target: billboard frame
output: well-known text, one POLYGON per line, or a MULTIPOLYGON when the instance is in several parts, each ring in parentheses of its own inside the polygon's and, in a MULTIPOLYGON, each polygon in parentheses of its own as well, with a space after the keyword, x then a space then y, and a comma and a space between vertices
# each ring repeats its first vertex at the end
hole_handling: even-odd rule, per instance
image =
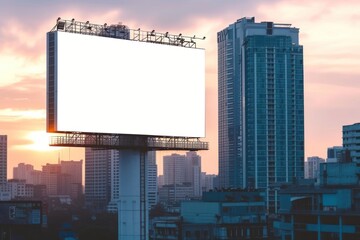
MULTIPOLYGON (((55 26, 52 28, 48 34, 47 59, 47 99, 46 103, 47 115, 47 131, 51 133, 57 133, 66 134, 65 139, 70 139, 68 135, 76 134, 80 134, 93 136, 94 134, 99 135, 103 134, 104 136, 115 135, 122 138, 130 136, 137 136, 148 137, 151 142, 154 138, 159 139, 167 138, 166 141, 183 142, 189 139, 195 139, 198 143, 200 137, 205 137, 205 121, 203 126, 204 130, 201 136, 196 134, 192 136, 185 135, 169 134, 146 133, 141 135, 142 132, 137 133, 125 132, 120 132, 86 131, 77 131, 77 129, 72 130, 58 129, 57 102, 58 95, 56 57, 57 59, 56 52, 57 44, 51 33, 59 31, 87 35, 92 35, 110 38, 124 39, 127 40, 169 45, 187 48, 196 48, 196 40, 204 40, 206 37, 184 36, 181 33, 177 35, 169 34, 168 32, 164 33, 156 32, 155 30, 149 31, 131 29, 121 23, 109 25, 105 24, 93 24, 88 21, 84 22, 75 21, 75 19, 69 20, 64 20, 58 18, 55 26)), ((52 144, 56 141, 52 140, 52 144)))

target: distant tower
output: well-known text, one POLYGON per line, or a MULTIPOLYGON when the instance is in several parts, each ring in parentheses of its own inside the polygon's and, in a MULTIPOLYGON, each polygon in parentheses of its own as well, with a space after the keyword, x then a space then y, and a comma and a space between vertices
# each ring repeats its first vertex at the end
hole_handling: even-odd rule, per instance
POLYGON ((34 184, 33 181, 33 176, 34 168, 32 165, 23 163, 19 163, 18 166, 13 168, 13 179, 24 180, 26 180, 26 183, 29 184, 34 184))
POLYGON ((320 175, 320 163, 324 163, 325 161, 325 159, 315 156, 311 157, 308 157, 306 162, 305 163, 305 178, 310 179, 319 179, 320 175))
POLYGON ((197 197, 201 196, 202 191, 201 190, 201 157, 195 152, 187 152, 186 155, 174 154, 168 156, 164 156, 163 160, 164 172, 164 185, 179 184, 179 185, 184 184, 190 184, 193 189, 193 196, 197 196, 197 197))
POLYGON ((76 161, 72 160, 70 161, 60 161, 62 175, 64 175, 68 177, 68 184, 64 186, 64 191, 65 193, 70 195, 73 199, 77 199, 82 193, 82 172, 83 160, 76 161))
POLYGON ((150 208, 158 203, 158 193, 157 172, 156 155, 156 151, 149 151, 147 154, 147 188, 148 194, 147 192, 148 200, 148 207, 150 208))
POLYGON ((7 135, 0 135, 0 184, 3 184, 7 182, 7 135))
POLYGON ((163 157, 163 169, 164 181, 164 185, 177 184, 181 184, 185 182, 185 157, 184 155, 176 154, 171 154, 171 155, 163 157))
POLYGON ((186 182, 190 182, 193 186, 194 196, 199 197, 202 195, 201 176, 201 156, 198 155, 197 152, 193 151, 191 152, 187 152, 186 155, 186 167, 185 171, 186 177, 186 182))
POLYGON ((54 195, 63 194, 59 192, 61 192, 62 188, 66 183, 61 184, 61 174, 61 168, 60 164, 49 164, 49 163, 43 166, 42 167, 42 173, 41 178, 42 184, 46 185, 48 194, 50 195, 54 195))
POLYGON ((219 125, 218 129, 219 141, 219 175, 221 187, 261 188, 267 190, 267 206, 272 212, 275 208, 275 194, 268 191, 269 187, 277 182, 292 182, 296 177, 304 178, 304 133, 303 48, 299 43, 299 29, 287 24, 279 24, 271 22, 264 22, 256 23, 254 17, 239 19, 217 34, 218 50, 218 111, 219 125))
POLYGON ((95 211, 105 211, 108 204, 110 200, 111 192, 111 158, 112 150, 94 150, 91 148, 85 148, 85 203, 86 207, 95 211))

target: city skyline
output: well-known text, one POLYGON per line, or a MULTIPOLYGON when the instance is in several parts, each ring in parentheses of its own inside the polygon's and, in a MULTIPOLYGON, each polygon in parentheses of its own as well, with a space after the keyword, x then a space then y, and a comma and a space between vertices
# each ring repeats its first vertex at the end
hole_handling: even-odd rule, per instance
MULTIPOLYGON (((109 1, 98 3, 91 1, 83 4, 64 1, 49 2, 41 1, 30 4, 26 1, 0 2, 0 12, 3 17, 0 21, 0 104, 0 134, 8 136, 8 178, 11 178, 12 168, 21 162, 32 164, 37 168, 47 162, 56 162, 59 155, 65 160, 75 160, 84 159, 84 149, 52 148, 46 147, 47 139, 45 133, 45 35, 55 24, 57 17, 97 23, 116 23, 120 21, 131 28, 138 28, 176 34, 181 33, 191 35, 206 36, 206 41, 198 41, 198 46, 206 49, 206 92, 207 102, 206 106, 207 118, 206 141, 210 142, 210 151, 199 151, 203 160, 202 167, 204 172, 217 173, 218 169, 217 126, 217 54, 216 33, 238 19, 245 17, 255 17, 257 21, 271 21, 279 23, 289 23, 300 29, 300 37, 304 50, 305 120, 305 157, 312 156, 326 157, 327 147, 342 145, 342 126, 360 122, 360 112, 356 110, 359 103, 360 86, 358 82, 360 71, 357 67, 360 61, 360 30, 354 27, 360 20, 357 10, 360 5, 358 1, 315 2, 304 0, 302 1, 254 1, 250 2, 240 1, 236 3, 211 1, 186 2, 176 3, 163 1, 141 2, 146 12, 138 8, 140 1, 127 1, 120 3, 109 1)), ((158 160, 169 153, 165 152, 158 154, 158 160)), ((159 164, 159 174, 163 171, 159 164)))

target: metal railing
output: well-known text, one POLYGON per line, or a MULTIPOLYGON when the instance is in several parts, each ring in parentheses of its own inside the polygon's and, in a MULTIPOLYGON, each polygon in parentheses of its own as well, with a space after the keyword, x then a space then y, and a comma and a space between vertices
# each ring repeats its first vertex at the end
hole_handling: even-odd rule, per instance
POLYGON ((169 32, 164 33, 158 32, 154 30, 150 31, 146 31, 139 29, 130 29, 125 25, 121 23, 108 25, 107 23, 103 24, 93 24, 88 21, 84 22, 76 21, 75 19, 69 20, 65 20, 58 18, 54 27, 49 32, 59 31, 75 33, 89 35, 93 35, 114 38, 125 39, 129 40, 171 45, 184 47, 191 48, 196 48, 196 40, 205 40, 205 37, 185 36, 180 33, 177 35, 169 34, 169 32))
POLYGON ((110 134, 76 133, 67 133, 62 136, 55 136, 51 137, 50 146, 82 147, 87 147, 109 149, 134 149, 157 150, 208 150, 209 146, 208 142, 203 142, 198 138, 174 137, 156 137, 148 136, 126 135, 110 134))

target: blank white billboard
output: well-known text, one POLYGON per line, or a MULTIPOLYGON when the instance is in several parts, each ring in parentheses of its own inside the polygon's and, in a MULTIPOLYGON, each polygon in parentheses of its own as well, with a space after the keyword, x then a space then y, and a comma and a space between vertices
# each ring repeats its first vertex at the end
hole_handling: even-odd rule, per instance
MULTIPOLYGON (((48 121, 48 132, 75 132, 129 134, 159 136, 205 137, 205 49, 198 49, 135 41, 72 33, 59 31, 54 33, 54 91, 48 90, 48 112, 51 105, 49 101, 53 96, 54 117, 48 121)), ((48 52, 49 50, 49 36, 48 38, 48 52)))

